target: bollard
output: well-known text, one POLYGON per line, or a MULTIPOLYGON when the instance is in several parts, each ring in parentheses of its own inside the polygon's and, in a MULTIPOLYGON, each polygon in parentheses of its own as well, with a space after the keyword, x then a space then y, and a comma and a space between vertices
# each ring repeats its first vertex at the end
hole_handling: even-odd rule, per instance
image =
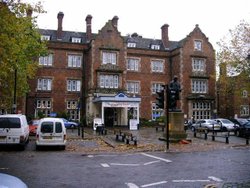
POLYGON ((247 136, 246 141, 246 145, 249 145, 249 138, 247 136))
POLYGON ((194 130, 194 137, 196 137, 196 130, 194 130))
POLYGON ((126 139, 126 144, 129 144, 129 139, 126 139))
POLYGON ((116 142, 119 138, 119 135, 117 133, 116 138, 116 142))
POLYGON ((229 144, 229 136, 226 136, 226 144, 229 144))
POLYGON ((207 132, 205 132, 205 138, 203 139, 207 140, 207 132))
POLYGON ((134 140, 134 145, 137 145, 137 140, 134 140))
POLYGON ((212 137, 212 141, 215 141, 215 137, 213 133, 212 137))

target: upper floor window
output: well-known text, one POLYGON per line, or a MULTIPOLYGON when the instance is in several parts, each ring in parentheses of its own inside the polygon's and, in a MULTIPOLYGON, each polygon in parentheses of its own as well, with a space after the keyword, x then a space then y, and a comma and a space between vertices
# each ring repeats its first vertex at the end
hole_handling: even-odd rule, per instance
POLYGON ((127 61, 127 70, 135 71, 139 71, 139 59, 133 58, 128 58, 127 61))
POLYGON ((151 71, 154 72, 163 72, 164 68, 164 65, 162 60, 152 60, 151 63, 151 71))
POLYGON ((160 50, 160 45, 153 45, 152 43, 151 48, 151 49, 158 50, 160 50))
POLYGON ((205 72, 205 60, 200 58, 193 58, 192 61, 192 71, 197 72, 205 72))
POLYGON ((51 37, 50 35, 41 35, 41 40, 49 41, 51 37))
POLYGON ((80 68, 81 67, 82 57, 81 55, 68 55, 68 67, 76 67, 80 68))
POLYGON ((45 78, 42 78, 38 79, 38 84, 37 82, 38 86, 37 84, 37 90, 46 91, 51 91, 51 89, 52 79, 45 78))
POLYGON ((208 89, 208 84, 207 80, 201 79, 193 79, 192 82, 192 93, 207 93, 208 89))
POLYGON ((194 43, 194 50, 197 51, 202 51, 202 41, 200 40, 195 40, 194 43))
POLYGON ((136 47, 136 43, 132 42, 128 42, 127 45, 127 47, 134 47, 135 48, 136 47))
POLYGON ((248 98, 248 94, 247 90, 243 90, 242 93, 242 97, 246 98, 247 96, 248 98))
POLYGON ((67 80, 67 91, 70 91, 77 92, 81 91, 81 81, 79 80, 75 80, 71 79, 73 80, 67 80))
POLYGON ((119 76, 117 75, 100 75, 100 81, 99 83, 101 88, 118 88, 119 84, 119 76))
POLYGON ((48 54, 50 55, 46 56, 39 57, 39 65, 46 66, 52 66, 53 62, 53 54, 48 54))
POLYGON ((72 43, 81 43, 81 38, 76 37, 72 37, 71 40, 72 43))
POLYGON ((164 84, 162 83, 154 83, 153 82, 152 87, 151 91, 152 89, 152 94, 156 94, 154 93, 161 91, 163 89, 162 85, 164 84))
POLYGON ((127 92, 130 93, 138 94, 139 92, 140 85, 139 82, 129 81, 127 83, 127 92))
POLYGON ((102 64, 110 64, 108 63, 116 65, 117 63, 117 54, 113 52, 103 52, 102 55, 102 64))

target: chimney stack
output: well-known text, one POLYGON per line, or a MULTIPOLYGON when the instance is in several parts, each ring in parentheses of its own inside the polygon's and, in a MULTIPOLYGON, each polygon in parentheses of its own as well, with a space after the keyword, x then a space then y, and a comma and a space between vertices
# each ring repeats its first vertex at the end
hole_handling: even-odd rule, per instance
POLYGON ((57 35, 57 39, 60 40, 62 39, 62 31, 63 33, 62 28, 62 23, 64 15, 63 12, 59 12, 57 16, 58 20, 58 24, 57 35))
POLYGON ((87 41, 90 41, 92 36, 92 29, 90 28, 92 28, 91 24, 92 16, 91 15, 87 15, 86 20, 85 18, 86 24, 86 33, 87 41))
POLYGON ((119 20, 118 16, 114 16, 112 20, 112 25, 117 28, 118 28, 118 18, 119 20))
POLYGON ((168 24, 164 24, 161 28, 162 32, 162 41, 165 48, 169 48, 169 42, 168 29, 169 25, 168 24))

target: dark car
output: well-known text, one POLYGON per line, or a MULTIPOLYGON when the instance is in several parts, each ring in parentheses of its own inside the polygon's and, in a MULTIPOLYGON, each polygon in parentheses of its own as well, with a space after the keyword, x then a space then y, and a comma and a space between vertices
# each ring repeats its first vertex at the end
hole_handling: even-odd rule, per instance
POLYGON ((248 129, 244 126, 250 122, 246 119, 242 118, 237 118, 233 119, 229 119, 236 124, 237 125, 238 125, 237 129, 236 130, 236 135, 239 136, 243 136, 247 135, 245 133, 245 131, 248 129))
POLYGON ((238 135, 236 136, 250 138, 250 121, 248 121, 242 125, 237 129, 237 133, 236 134, 238 135))

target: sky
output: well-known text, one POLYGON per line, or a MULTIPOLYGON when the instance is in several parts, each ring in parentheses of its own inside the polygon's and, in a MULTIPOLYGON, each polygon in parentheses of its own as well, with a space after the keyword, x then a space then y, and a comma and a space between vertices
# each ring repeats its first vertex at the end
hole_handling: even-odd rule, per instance
MULTIPOLYGON (((207 36, 216 50, 218 48, 216 44, 218 41, 228 34, 230 29, 234 29, 239 24, 242 19, 250 23, 250 0, 69 0, 40 0, 47 13, 38 15, 38 27, 42 29, 57 29, 57 15, 60 11, 64 13, 63 24, 63 30, 68 31, 86 32, 86 24, 85 20, 86 16, 90 14, 92 17, 92 32, 97 33, 104 26, 107 21, 112 19, 114 16, 118 16, 118 29, 122 36, 136 32, 144 38, 161 39, 161 27, 165 24, 169 24, 169 40, 174 41, 178 41, 184 38, 194 29, 196 24, 198 24, 203 33, 207 36)), ((37 0, 23 0, 22 2, 33 4, 39 1, 37 0)))

